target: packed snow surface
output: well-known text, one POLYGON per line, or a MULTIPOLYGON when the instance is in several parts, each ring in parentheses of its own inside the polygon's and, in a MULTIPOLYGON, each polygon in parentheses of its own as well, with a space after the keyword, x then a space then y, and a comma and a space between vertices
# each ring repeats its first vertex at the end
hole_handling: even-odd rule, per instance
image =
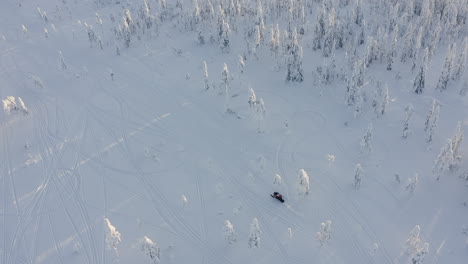
POLYGON ((466 263, 468 259, 468 165, 462 157, 468 155, 468 144, 460 136, 468 127, 467 72, 454 73, 466 45, 468 1, 393 1, 381 0, 363 1, 171 0, 0 0, 0 94, 3 104, 0 120, 0 264, 33 263, 101 264, 110 263, 259 263, 380 263, 466 263), (325 30, 340 28, 346 31, 340 45, 337 36, 326 33, 320 40, 320 14, 324 14, 325 30), (458 21, 436 11, 445 2, 445 12, 459 12, 458 21), (283 204, 269 196, 276 190, 286 199, 283 204), (430 24, 421 22, 430 10, 434 14, 430 24), (422 37, 418 39, 419 24, 429 27, 422 37), (399 31, 387 27, 392 23, 400 25, 399 31), (408 47, 417 47, 403 60, 408 47), (452 76, 443 77, 450 65, 452 76), (389 58, 393 60, 391 70, 387 69, 389 58))

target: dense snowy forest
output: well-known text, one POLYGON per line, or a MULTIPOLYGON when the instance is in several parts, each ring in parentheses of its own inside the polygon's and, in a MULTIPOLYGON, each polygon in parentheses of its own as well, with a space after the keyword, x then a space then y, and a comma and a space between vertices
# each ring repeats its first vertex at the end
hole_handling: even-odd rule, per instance
POLYGON ((464 263, 468 258, 468 168, 465 156, 468 150, 463 131, 468 127, 468 0, 45 0, 7 0, 0 3, 0 96, 4 107, 0 117, 0 263, 272 263, 464 263), (284 205, 268 197, 274 190, 284 194, 284 205))

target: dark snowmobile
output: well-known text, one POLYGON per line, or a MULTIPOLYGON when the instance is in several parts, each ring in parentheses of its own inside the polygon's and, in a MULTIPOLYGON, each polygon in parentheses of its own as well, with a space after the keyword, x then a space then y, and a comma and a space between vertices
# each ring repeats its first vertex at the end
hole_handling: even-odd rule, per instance
POLYGON ((273 192, 275 193, 271 194, 271 198, 272 197, 282 202, 283 204, 284 202, 283 196, 279 193, 277 192, 273 192))

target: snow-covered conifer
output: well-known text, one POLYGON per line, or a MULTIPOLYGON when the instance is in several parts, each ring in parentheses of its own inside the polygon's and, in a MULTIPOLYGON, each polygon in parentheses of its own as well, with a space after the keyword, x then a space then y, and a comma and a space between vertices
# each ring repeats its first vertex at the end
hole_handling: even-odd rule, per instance
POLYGON ((66 70, 68 67, 66 63, 63 55, 61 51, 59 50, 60 65, 62 66, 60 66, 62 70, 66 70))
POLYGON ((332 222, 329 220, 328 220, 320 224, 320 231, 316 233, 316 238, 320 243, 321 246, 325 245, 331 238, 331 226, 332 222))
POLYGON ((429 251, 429 245, 428 243, 424 243, 416 252, 412 257, 411 259, 411 263, 414 264, 420 264, 424 263, 424 260, 429 251))
POLYGON ((332 8, 328 15, 326 26, 325 34, 323 38, 322 51, 323 56, 326 57, 330 56, 330 55, 335 48, 334 43, 335 45, 336 27, 336 13, 334 8, 332 8))
POLYGON ((22 97, 17 97, 19 106, 19 111, 20 111, 25 115, 29 114, 28 108, 25 105, 22 99, 20 98, 22 97))
POLYGON ((402 51, 400 59, 402 63, 407 61, 407 59, 411 58, 414 52, 415 47, 414 46, 414 30, 413 25, 410 21, 410 24, 407 29, 403 40, 402 51))
POLYGON ((239 63, 238 65, 239 71, 242 75, 243 74, 245 69, 245 60, 243 56, 241 55, 239 55, 239 63))
POLYGON ((363 103, 361 96, 361 89, 364 84, 365 66, 364 60, 359 59, 354 62, 352 77, 348 81, 347 86, 347 90, 346 99, 348 106, 355 106, 355 111, 359 112, 362 106, 361 104, 363 103))
POLYGON ((405 140, 411 132, 409 128, 409 123, 411 118, 414 111, 412 104, 410 104, 405 107, 405 111, 406 115, 405 120, 403 127, 403 128, 402 136, 405 140))
POLYGON ((413 194, 416 187, 419 179, 418 177, 418 173, 414 173, 416 174, 411 178, 408 178, 408 183, 405 188, 410 194, 413 194))
MULTIPOLYGON (((458 154, 458 150, 464 138, 464 132, 462 129, 461 122, 459 121, 456 128, 455 135, 452 137, 451 142, 452 143, 451 146, 454 157, 454 159, 459 159, 458 154)), ((19 97, 18 99, 20 99, 19 97)))
POLYGON ((266 109, 265 104, 262 98, 260 98, 256 104, 256 113, 258 121, 258 127, 257 132, 262 133, 264 132, 263 123, 265 119, 266 115, 266 109))
POLYGON ((220 39, 220 43, 219 45, 222 51, 225 52, 229 52, 230 48, 230 37, 231 33, 229 24, 223 19, 222 21, 221 30, 219 33, 220 39))
POLYGON ((372 37, 368 37, 366 50, 365 61, 366 67, 369 67, 373 62, 377 60, 379 55, 378 54, 379 45, 378 40, 377 40, 372 37))
POLYGON ((408 237, 405 242, 405 253, 409 255, 413 255, 419 248, 420 240, 419 235, 420 237, 420 232, 421 230, 419 225, 416 225, 411 231, 408 237))
POLYGON ((256 109, 256 106, 258 102, 256 96, 255 91, 250 86, 249 91, 249 101, 248 101, 250 108, 256 109))
POLYGON ((300 169, 298 186, 299 194, 302 195, 307 195, 309 192, 309 187, 310 189, 309 182, 309 177, 307 173, 304 169, 300 169))
POLYGON ((396 56, 396 50, 399 31, 398 30, 398 26, 396 26, 394 30, 391 44, 389 50, 388 48, 386 59, 387 57, 387 70, 392 70, 392 66, 394 61, 394 59, 396 56))
POLYGON ((208 67, 206 61, 203 61, 204 71, 204 76, 205 90, 209 90, 210 88, 208 76, 208 67))
POLYGON ((440 110, 440 103, 439 103, 435 100, 433 100, 433 103, 431 109, 426 118, 425 125, 426 136, 426 140, 427 142, 431 142, 434 134, 437 127, 439 118, 440 110))
POLYGON ((425 85, 425 70, 423 65, 422 64, 419 68, 418 74, 416 76, 414 81, 413 82, 413 89, 416 94, 420 94, 423 92, 425 85))
POLYGON ((298 42, 298 35, 296 30, 294 30, 291 42, 289 46, 289 50, 287 50, 287 70, 286 81, 297 82, 302 82, 304 78, 303 74, 302 61, 302 48, 298 42))
POLYGON ((459 95, 462 96, 466 96, 466 95, 468 92, 468 80, 465 80, 463 83, 462 87, 459 92, 459 95))
POLYGON ((120 232, 118 232, 116 228, 111 223, 108 218, 105 218, 106 234, 106 241, 108 248, 114 251, 117 256, 119 255, 118 250, 118 245, 121 241, 121 237, 120 232))
POLYGON ((401 183, 400 176, 400 174, 399 173, 395 173, 394 176, 395 180, 399 185, 401 183))
POLYGON ((332 167, 333 163, 334 163, 336 158, 335 156, 331 154, 327 154, 327 158, 329 167, 332 167))
POLYGON ((11 112, 19 110, 19 107, 17 106, 15 97, 11 96, 8 96, 6 99, 2 100, 3 106, 4 111, 7 113, 11 113, 11 112))
POLYGON ((377 117, 381 116, 381 115, 385 114, 386 108, 389 102, 388 90, 388 86, 389 85, 385 84, 385 89, 383 89, 381 83, 378 81, 376 85, 375 93, 374 98, 372 102, 372 105, 374 109, 374 111, 377 115, 377 117))
POLYGON ((455 80, 459 80, 461 76, 462 76, 464 72, 466 67, 466 63, 468 56, 468 36, 466 36, 460 48, 460 53, 457 57, 456 63, 454 65, 452 72, 452 79, 455 80))
POLYGON ((282 181, 282 177, 278 174, 275 174, 273 182, 273 184, 277 185, 281 185, 282 181))
POLYGON ((452 70, 453 65, 456 51, 456 44, 453 44, 449 46, 442 71, 437 84, 436 86, 436 90, 441 92, 446 90, 448 86, 452 70))
POLYGON ((228 91, 230 88, 230 81, 231 79, 227 64, 225 62, 224 64, 222 74, 222 90, 220 91, 221 95, 223 93, 228 93, 228 91))
POLYGON ((326 20, 325 22, 327 12, 325 6, 323 5, 318 16, 317 17, 317 21, 315 25, 314 31, 312 44, 313 50, 321 49, 322 45, 323 39, 326 33, 325 26, 326 28, 326 20))
POLYGON ((182 206, 184 207, 188 204, 188 200, 186 196, 184 195, 182 195, 181 198, 182 206))
POLYGON ((227 243, 231 244, 235 243, 237 239, 237 235, 232 224, 229 220, 226 220, 225 223, 224 229, 224 233, 225 239, 229 242, 227 243))
POLYGON ((436 177, 437 180, 439 180, 443 173, 449 170, 450 166, 454 163, 454 155, 452 147, 452 140, 449 139, 447 144, 442 148, 441 149, 439 154, 436 160, 435 161, 433 168, 433 172, 436 177))
POLYGON ((355 189, 360 189, 362 175, 364 172, 363 168, 362 168, 361 164, 357 164, 355 168, 354 175, 354 183, 353 185, 355 189))
POLYGON ((144 237, 141 242, 141 250, 144 254, 148 256, 152 264, 160 264, 160 249, 156 243, 154 242, 149 238, 145 236, 144 237))
POLYGON ((250 248, 259 248, 260 246, 260 239, 261 231, 259 225, 258 219, 256 218, 254 218, 250 226, 250 233, 249 237, 248 244, 250 248))
POLYGON ((361 153, 366 152, 364 151, 371 152, 372 150, 372 143, 373 131, 373 127, 372 123, 370 123, 365 134, 362 139, 360 143, 361 151, 361 153))
POLYGON ((280 41, 281 35, 279 27, 279 24, 276 24, 276 28, 273 28, 273 26, 271 26, 271 34, 270 45, 270 49, 275 55, 275 57, 277 57, 281 46, 281 39, 280 41))

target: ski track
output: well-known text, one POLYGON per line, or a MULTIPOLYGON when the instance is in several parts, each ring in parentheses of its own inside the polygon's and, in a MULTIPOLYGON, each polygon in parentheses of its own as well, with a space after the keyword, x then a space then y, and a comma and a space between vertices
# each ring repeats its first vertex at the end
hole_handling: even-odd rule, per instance
MULTIPOLYGON (((307 110, 303 111, 298 111, 293 113, 291 122, 295 126, 294 121, 298 115, 302 114, 311 113, 315 114, 322 119, 322 123, 321 127, 314 130, 311 132, 318 131, 322 128, 326 126, 327 121, 325 117, 319 112, 314 110, 307 110)), ((369 264, 374 262, 371 257, 362 246, 359 242, 357 244, 352 237, 346 236, 348 241, 352 244, 354 244, 357 249, 361 252, 361 259, 367 259, 369 264)), ((283 147, 286 140, 287 140, 288 136, 287 135, 278 147, 276 158, 277 167, 280 172, 284 174, 284 169, 282 168, 279 156, 280 151, 283 147)), ((341 230, 341 233, 347 234, 347 230, 349 230, 346 224, 346 227, 340 228, 340 223, 335 222, 334 226, 338 226, 341 230)), ((335 213, 333 215, 339 215, 340 210, 337 210, 336 205, 331 207, 335 213)), ((290 153, 291 161, 295 164, 294 156, 295 152, 294 151, 290 153)), ((298 231, 303 229, 297 226, 298 225, 293 225, 298 231)), ((280 219, 288 221, 283 218, 280 219)), ((359 221, 358 220, 354 218, 355 221, 359 221)), ((371 238, 370 234, 367 235, 371 238)), ((342 150, 342 145, 341 148, 342 150)))
POLYGON ((225 174, 221 168, 215 168, 217 173, 221 178, 226 179, 231 182, 232 185, 236 188, 240 195, 244 200, 246 204, 248 204, 251 210, 254 214, 260 221, 267 230, 269 235, 273 236, 273 242, 278 248, 280 252, 280 256, 284 264, 285 263, 289 263, 290 258, 287 253, 286 249, 284 247, 279 241, 280 241, 276 235, 276 234, 271 228, 268 223, 264 220, 263 216, 254 205, 252 205, 249 198, 252 198, 250 192, 247 192, 245 187, 235 180, 235 177, 232 177, 225 174))
POLYGON ((201 183, 200 175, 197 172, 195 178, 196 178, 197 194, 200 204, 202 214, 201 215, 201 235, 202 233, 201 239, 205 241, 207 240, 207 231, 208 229, 206 224, 206 220, 205 213, 207 212, 202 190, 201 183))
MULTIPOLYGON (((207 247, 198 234, 193 229, 191 226, 184 222, 182 218, 171 209, 169 203, 158 189, 151 182, 136 164, 133 159, 130 153, 130 150, 127 144, 127 140, 125 135, 123 135, 123 140, 121 140, 121 144, 116 144, 117 148, 120 152, 129 162, 131 166, 135 169, 137 178, 147 190, 156 209, 169 226, 183 237, 185 242, 189 243, 190 246, 195 249, 201 249, 202 251, 206 251, 212 260, 220 262, 231 263, 230 261, 223 256, 217 254, 207 247), (164 208, 159 208, 156 204, 160 204, 164 208)), ((116 139, 116 137, 112 132, 108 130, 105 124, 93 113, 92 114, 94 118, 99 124, 103 130, 107 133, 110 138, 116 139)))
MULTIPOLYGON (((378 242, 379 246, 379 252, 383 251, 383 257, 386 259, 387 263, 393 263, 393 261, 386 250, 385 247, 377 237, 371 226, 366 222, 364 226, 362 221, 358 220, 351 212, 348 208, 338 201, 335 201, 337 204, 333 207, 335 212, 341 212, 335 208, 338 205, 342 210, 346 211, 349 216, 359 225, 360 225, 363 231, 366 232, 367 237, 371 238, 374 242, 378 242)), ((343 154, 350 156, 345 149, 333 135, 333 133, 327 129, 328 131, 328 135, 332 136, 335 140, 337 147, 341 149, 343 154)), ((369 259, 369 263, 373 263, 370 255, 358 241, 357 244, 358 247, 364 256, 369 259)), ((321 173, 328 176, 328 177, 334 184, 338 188, 339 192, 344 193, 341 188, 332 178, 328 173, 322 171, 321 173)), ((348 200, 349 203, 351 203, 353 210, 358 213, 359 218, 365 220, 365 219, 352 201, 348 200)), ((294 152, 292 152, 292 163, 296 164, 294 157, 294 152)), ((355 244, 354 239, 348 236, 348 238, 351 242, 355 244)), ((344 227, 343 231, 346 235, 348 229, 344 227)))
POLYGON ((60 251, 60 248, 57 242, 55 230, 54 230, 51 218, 49 213, 47 216, 50 229, 53 237, 55 248, 56 251, 59 258, 61 264, 65 263, 63 261, 62 255, 60 251))
MULTIPOLYGON (((43 164, 44 175, 47 175, 40 186, 44 187, 38 189, 31 200, 31 204, 24 214, 26 216, 20 219, 12 239, 11 250, 14 253, 20 238, 24 237, 27 228, 33 220, 33 216, 36 215, 37 217, 35 228, 37 229, 37 227, 43 214, 37 212, 42 212, 44 208, 49 195, 48 188, 58 161, 62 156, 65 150, 66 149, 59 149, 62 151, 55 151, 55 155, 56 159, 52 159, 55 148, 55 144, 53 144, 46 134, 45 122, 41 122, 45 115, 41 114, 45 109, 40 107, 44 105, 39 105, 38 107, 33 109, 32 113, 36 113, 38 114, 37 118, 33 118, 36 128, 35 130, 41 141, 45 146, 46 151, 43 155, 43 164)), ((33 252, 32 256, 35 256, 36 247, 37 239, 33 239, 33 245, 30 250, 33 252)), ((16 259, 16 254, 11 254, 13 259, 16 259)), ((11 258, 7 260, 10 261, 11 258)))

